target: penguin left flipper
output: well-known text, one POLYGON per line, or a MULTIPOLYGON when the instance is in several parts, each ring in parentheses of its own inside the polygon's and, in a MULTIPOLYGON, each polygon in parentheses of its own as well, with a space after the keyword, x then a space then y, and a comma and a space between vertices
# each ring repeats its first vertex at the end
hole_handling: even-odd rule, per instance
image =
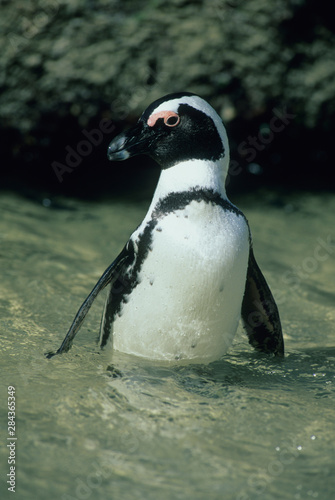
POLYGON ((255 259, 252 248, 250 249, 245 290, 243 299, 241 312, 243 325, 249 338, 249 343, 257 350, 266 353, 272 353, 277 356, 284 357, 284 342, 282 332, 280 319, 277 306, 267 283, 255 259))
POLYGON ((96 284, 90 293, 84 301, 78 311, 69 330, 68 331, 59 349, 55 352, 51 351, 44 354, 49 359, 58 354, 61 354, 69 351, 72 345, 73 341, 96 297, 107 285, 112 284, 119 278, 123 270, 128 267, 129 263, 134 259, 133 249, 128 243, 113 262, 105 271, 96 284))

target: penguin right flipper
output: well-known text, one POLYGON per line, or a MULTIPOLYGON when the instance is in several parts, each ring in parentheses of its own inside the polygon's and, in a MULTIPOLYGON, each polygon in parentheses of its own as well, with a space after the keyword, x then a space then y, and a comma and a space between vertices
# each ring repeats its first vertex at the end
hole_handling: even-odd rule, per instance
POLYGON ((284 356, 284 343, 278 309, 268 285, 255 259, 252 248, 250 250, 245 291, 242 304, 242 312, 241 310, 243 324, 249 339, 249 342, 255 349, 265 353, 272 353, 277 356, 284 356))
POLYGON ((58 354, 61 354, 69 351, 72 345, 73 341, 96 297, 107 285, 112 284, 122 275, 124 270, 128 268, 128 267, 134 259, 134 254, 133 245, 129 245, 129 241, 119 255, 105 271, 79 309, 70 328, 67 333, 59 349, 55 352, 51 351, 44 354, 49 359, 58 354))

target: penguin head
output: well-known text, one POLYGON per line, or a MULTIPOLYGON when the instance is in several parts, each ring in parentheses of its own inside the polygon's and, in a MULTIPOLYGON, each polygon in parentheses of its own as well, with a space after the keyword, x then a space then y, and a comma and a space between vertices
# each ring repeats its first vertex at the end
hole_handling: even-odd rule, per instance
POLYGON ((163 170, 189 160, 200 160, 224 163, 227 171, 229 160, 229 147, 225 128, 220 117, 207 102, 195 94, 185 92, 167 95, 155 101, 145 110, 135 126, 114 138, 108 147, 108 158, 113 161, 124 160, 136 155, 143 154, 150 155, 159 165, 163 170))

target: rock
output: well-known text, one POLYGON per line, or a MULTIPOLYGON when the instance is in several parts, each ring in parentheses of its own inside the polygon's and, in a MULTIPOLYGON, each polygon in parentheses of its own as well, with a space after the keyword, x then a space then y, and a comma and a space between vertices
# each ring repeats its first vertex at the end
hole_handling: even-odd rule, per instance
POLYGON ((75 194, 103 190, 107 180, 116 183, 110 175, 111 169, 105 158, 106 147, 112 135, 106 136, 93 153, 84 158, 79 170, 60 184, 51 167, 52 162, 64 159, 66 146, 76 147, 82 136, 82 130, 96 128, 103 118, 114 120, 116 127, 114 132, 134 121, 151 101, 169 92, 184 90, 192 91, 209 100, 226 121, 232 145, 233 157, 243 172, 238 181, 270 182, 302 186, 315 186, 315 168, 322 169, 327 187, 331 151, 325 137, 334 131, 335 39, 335 21, 329 3, 312 0, 305 0, 268 2, 264 0, 173 0, 169 2, 154 0, 144 5, 132 0, 101 0, 82 2, 74 0, 36 0, 12 2, 1 0, 0 77, 0 125, 3 142, 2 159, 13 166, 5 172, 4 183, 16 187, 18 179, 22 185, 75 194), (274 116, 274 108, 286 111, 295 117, 281 131, 267 136, 262 134, 274 116), (240 144, 260 135, 261 139, 253 163, 260 165, 260 169, 248 169, 247 155, 237 152, 248 149, 240 144), (256 176, 252 171, 263 172, 256 176))

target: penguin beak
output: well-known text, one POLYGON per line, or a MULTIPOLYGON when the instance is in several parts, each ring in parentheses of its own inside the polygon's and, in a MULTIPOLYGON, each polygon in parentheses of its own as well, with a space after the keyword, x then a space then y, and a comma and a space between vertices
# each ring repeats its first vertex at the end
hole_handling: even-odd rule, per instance
POLYGON ((109 145, 107 155, 109 160, 114 161, 122 161, 139 154, 144 154, 148 153, 153 137, 152 130, 148 126, 143 124, 143 122, 138 122, 135 126, 124 133, 120 134, 113 139, 109 145))

